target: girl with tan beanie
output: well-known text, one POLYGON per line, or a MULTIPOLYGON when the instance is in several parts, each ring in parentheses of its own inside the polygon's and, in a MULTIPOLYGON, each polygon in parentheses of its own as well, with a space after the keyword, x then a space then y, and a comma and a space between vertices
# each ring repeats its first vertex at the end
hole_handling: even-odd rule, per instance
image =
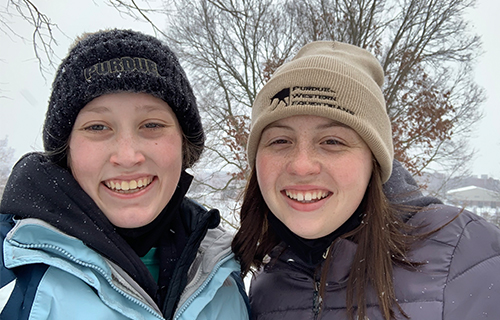
POLYGON ((252 171, 244 196, 241 212, 241 227, 231 245, 241 265, 243 275, 256 271, 249 291, 253 319, 478 319, 484 317, 500 318, 500 230, 472 213, 444 205, 437 199, 423 196, 409 173, 393 157, 392 132, 381 87, 384 80, 383 70, 376 58, 364 49, 339 42, 318 41, 304 46, 294 59, 280 67, 258 95, 253 106, 251 130, 248 143, 248 157, 252 171))

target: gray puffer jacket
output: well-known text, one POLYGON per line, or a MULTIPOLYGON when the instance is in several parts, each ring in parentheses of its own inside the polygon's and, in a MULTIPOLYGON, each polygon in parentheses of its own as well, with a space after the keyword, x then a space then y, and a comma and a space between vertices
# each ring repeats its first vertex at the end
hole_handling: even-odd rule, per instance
MULTIPOLYGON (((399 163, 395 163, 393 175, 384 187, 386 193, 393 202, 424 206, 425 208, 408 219, 407 223, 414 225, 425 225, 419 232, 431 231, 445 224, 458 215, 456 219, 439 231, 415 245, 408 258, 414 261, 425 262, 416 270, 408 270, 395 266, 393 275, 396 295, 399 303, 411 320, 457 320, 500 319, 500 229, 472 213, 441 204, 436 199, 423 197, 409 174, 399 163)), ((339 239, 333 249, 333 257, 328 278, 322 311, 318 313, 314 306, 316 293, 315 287, 314 270, 301 261, 284 243, 273 250, 270 261, 252 282, 250 293, 253 319, 334 319, 339 320, 348 319, 346 311, 346 294, 347 280, 357 245, 347 239, 339 239)), ((384 319, 378 307, 378 299, 370 288, 367 294, 367 315, 370 320, 384 319)), ((405 319, 398 314, 398 319, 405 319)))

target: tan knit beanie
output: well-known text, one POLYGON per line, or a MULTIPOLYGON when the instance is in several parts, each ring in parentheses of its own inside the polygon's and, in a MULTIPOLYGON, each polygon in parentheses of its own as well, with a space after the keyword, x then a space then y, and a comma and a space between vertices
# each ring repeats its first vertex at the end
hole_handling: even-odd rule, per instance
POLYGON ((305 45, 292 60, 282 65, 265 85, 256 97, 252 110, 252 122, 247 149, 249 164, 253 166, 262 131, 272 122, 295 115, 314 115, 329 118, 344 124, 356 131, 369 147, 382 169, 382 181, 386 182, 389 178, 392 170, 393 150, 391 125, 387 112, 381 87, 384 81, 384 74, 379 62, 371 53, 359 47, 339 42, 325 41, 317 41, 305 45))

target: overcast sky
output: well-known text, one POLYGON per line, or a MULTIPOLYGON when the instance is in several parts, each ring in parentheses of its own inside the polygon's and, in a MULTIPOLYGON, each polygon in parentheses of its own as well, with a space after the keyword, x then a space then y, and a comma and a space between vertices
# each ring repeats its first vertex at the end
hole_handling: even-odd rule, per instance
MULTIPOLYGON (((42 77, 30 43, 25 43, 20 39, 0 33, 0 97, 0 139, 8 136, 9 146, 15 149, 14 159, 18 159, 23 153, 43 149, 41 137, 42 127, 54 71, 45 74, 46 80, 42 77)), ((482 36, 484 53, 476 68, 476 81, 486 90, 487 100, 483 106, 485 118, 477 125, 471 144, 477 151, 475 159, 471 169, 473 174, 486 174, 500 179, 500 34, 500 22, 498 16, 500 9, 500 0, 478 0, 478 7, 470 11, 469 16, 473 23, 475 32, 482 36)), ((129 17, 121 15, 115 10, 97 0, 68 1, 58 0, 40 0, 36 2, 40 11, 44 12, 65 34, 56 31, 55 35, 58 41, 55 51, 59 58, 64 57, 74 38, 84 32, 107 28, 129 28, 153 34, 153 30, 147 23, 133 20, 129 17)), ((20 34, 29 38, 33 28, 21 19, 12 18, 9 25, 20 34)))

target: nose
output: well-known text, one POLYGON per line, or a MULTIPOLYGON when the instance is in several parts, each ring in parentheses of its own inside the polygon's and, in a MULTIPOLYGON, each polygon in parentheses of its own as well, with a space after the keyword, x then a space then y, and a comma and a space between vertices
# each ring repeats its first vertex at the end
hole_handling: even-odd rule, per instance
POLYGON ((110 162, 114 165, 121 166, 126 168, 130 168, 135 166, 145 161, 145 157, 143 151, 142 151, 140 142, 131 134, 125 133, 117 134, 110 158, 110 162))
POLYGON ((321 164, 317 157, 316 153, 312 147, 299 144, 295 146, 293 152, 289 156, 287 167, 288 172, 293 175, 306 176, 318 174, 321 170, 321 164))

